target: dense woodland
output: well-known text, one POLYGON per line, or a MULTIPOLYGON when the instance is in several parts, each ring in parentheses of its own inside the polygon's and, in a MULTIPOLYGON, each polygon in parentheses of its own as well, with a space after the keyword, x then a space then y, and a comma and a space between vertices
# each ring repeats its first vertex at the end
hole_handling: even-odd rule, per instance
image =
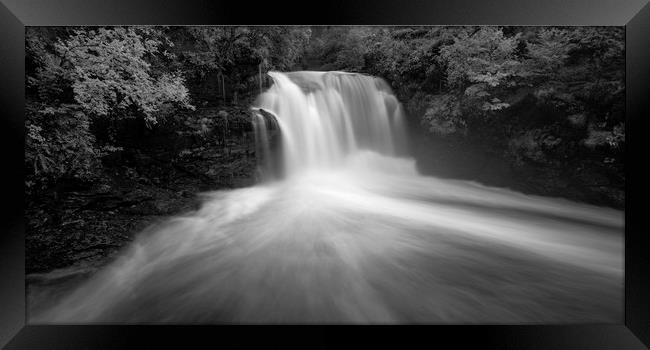
POLYGON ((411 133, 411 149, 423 174, 466 179, 540 195, 552 196, 623 209, 624 201, 625 100, 624 95, 624 29, 615 27, 166 27, 33 27, 26 30, 26 94, 25 177, 27 232, 27 272, 36 273, 73 265, 97 266, 132 238, 134 234, 156 220, 197 207, 197 192, 252 185, 258 179, 249 107, 253 99, 271 83, 265 73, 271 70, 340 70, 384 77, 404 105, 411 133))

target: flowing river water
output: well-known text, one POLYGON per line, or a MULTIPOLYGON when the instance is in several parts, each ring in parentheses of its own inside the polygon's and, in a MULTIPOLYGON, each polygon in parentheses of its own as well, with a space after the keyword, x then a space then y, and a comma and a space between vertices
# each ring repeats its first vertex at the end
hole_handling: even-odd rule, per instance
POLYGON ((142 233, 120 257, 48 308, 30 316, 30 323, 477 323, 548 323, 623 322, 623 212, 559 199, 526 195, 506 189, 487 187, 474 182, 420 176, 413 160, 406 155, 402 107, 387 84, 379 78, 342 72, 270 72, 274 84, 259 97, 253 109, 260 164, 269 176, 267 180, 253 187, 208 193, 201 209, 188 215, 175 217, 142 233))

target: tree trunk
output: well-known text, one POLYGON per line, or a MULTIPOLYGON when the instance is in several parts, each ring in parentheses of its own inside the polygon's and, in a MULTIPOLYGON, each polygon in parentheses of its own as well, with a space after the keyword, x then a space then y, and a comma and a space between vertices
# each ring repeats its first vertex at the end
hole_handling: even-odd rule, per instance
MULTIPOLYGON (((221 87, 221 74, 219 71, 217 78, 217 93, 218 95, 219 90, 220 92, 222 88, 221 87)), ((217 100, 218 100, 218 96, 217 95, 217 100)))
POLYGON ((263 89, 262 80, 262 65, 261 62, 258 66, 258 73, 259 81, 259 85, 260 95, 262 92, 262 87, 263 89))
POLYGON ((229 127, 228 119, 228 115, 226 115, 224 116, 225 120, 223 132, 222 145, 222 147, 225 149, 227 146, 227 138, 229 127))
POLYGON ((222 73, 221 75, 222 89, 224 105, 226 102, 226 96, 225 83, 224 76, 222 73))

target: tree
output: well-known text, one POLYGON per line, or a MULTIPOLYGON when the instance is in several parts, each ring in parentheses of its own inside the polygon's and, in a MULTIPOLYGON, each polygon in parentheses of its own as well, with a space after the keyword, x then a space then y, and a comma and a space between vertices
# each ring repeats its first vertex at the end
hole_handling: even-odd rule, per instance
POLYGON ((123 27, 108 28, 73 28, 59 31, 40 28, 27 28, 26 43, 29 66, 27 74, 28 95, 26 146, 26 163, 28 171, 28 186, 43 185, 63 177, 90 178, 98 168, 98 160, 106 151, 115 150, 114 144, 99 145, 91 130, 92 122, 102 119, 112 120, 141 117, 150 126, 156 124, 165 111, 174 108, 193 108, 189 102, 189 95, 182 76, 177 72, 168 72, 152 69, 150 62, 161 58, 170 59, 169 53, 158 51, 163 42, 163 36, 155 28, 123 27))
POLYGON ((201 78, 211 73, 217 72, 228 77, 228 81, 237 82, 244 81, 258 73, 258 65, 263 64, 265 72, 269 70, 289 70, 299 62, 310 39, 311 31, 308 27, 290 27, 280 26, 258 27, 231 27, 185 27, 168 29, 169 34, 177 44, 177 53, 180 57, 180 63, 184 70, 191 76, 201 78))
POLYGON ((143 116, 149 125, 157 122, 156 114, 164 104, 173 103, 183 107, 190 107, 188 91, 184 84, 182 76, 176 72, 152 72, 147 57, 156 55, 161 42, 155 35, 155 30, 148 28, 118 27, 113 29, 101 28, 94 30, 77 30, 65 41, 60 40, 54 45, 55 49, 54 57, 46 59, 44 67, 39 72, 41 85, 53 76, 57 76, 70 83, 74 94, 74 99, 84 111, 93 116, 131 117, 139 115, 143 116))

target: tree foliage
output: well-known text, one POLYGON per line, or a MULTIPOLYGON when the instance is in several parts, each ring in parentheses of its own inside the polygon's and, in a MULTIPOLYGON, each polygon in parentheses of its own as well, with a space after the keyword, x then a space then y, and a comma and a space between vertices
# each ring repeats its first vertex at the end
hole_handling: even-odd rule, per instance
POLYGON ((189 96, 182 77, 176 72, 153 72, 146 57, 164 53, 157 51, 162 42, 154 36, 153 29, 143 28, 126 28, 118 27, 112 29, 102 28, 87 30, 76 30, 65 40, 58 39, 53 45, 53 51, 40 56, 42 64, 31 81, 37 84, 42 97, 55 97, 66 88, 71 88, 76 103, 89 115, 118 117, 142 115, 151 124, 157 123, 156 114, 164 104, 173 103, 189 108, 189 96))
POLYGON ((28 171, 28 186, 43 185, 62 177, 72 177, 84 179, 92 177, 102 155, 116 147, 110 144, 99 145, 91 130, 92 121, 102 118, 112 120, 127 118, 143 118, 149 126, 157 123, 170 108, 192 108, 183 78, 178 72, 168 72, 152 69, 151 63, 158 55, 170 60, 169 53, 160 51, 163 40, 154 28, 116 27, 112 28, 70 28, 53 32, 45 28, 30 28, 26 32, 28 100, 26 147, 26 163, 28 171))
POLYGON ((189 75, 201 78, 212 72, 218 72, 226 76, 231 81, 244 80, 258 71, 258 65, 262 64, 264 72, 271 70, 289 70, 299 62, 310 39, 311 31, 308 27, 203 27, 169 27, 167 31, 177 47, 175 51, 180 57, 177 63, 189 75))
MULTIPOLYGON (((557 144, 578 144, 587 149, 619 153, 624 144, 624 44, 622 28, 604 27, 379 27, 362 28, 338 27, 325 32, 320 39, 328 43, 319 45, 321 56, 328 69, 348 69, 377 75, 387 79, 411 114, 420 117, 423 124, 433 133, 446 136, 493 135, 496 143, 506 146, 516 147, 521 143, 508 141, 527 137, 530 128, 538 128, 560 140, 557 144), (519 114, 523 104, 539 109, 547 118, 525 121, 519 114), (580 125, 571 122, 572 118, 581 120, 580 125)), ((559 148, 554 141, 543 148, 547 153, 559 148)), ((580 152, 580 147, 571 147, 572 152, 580 152)))

